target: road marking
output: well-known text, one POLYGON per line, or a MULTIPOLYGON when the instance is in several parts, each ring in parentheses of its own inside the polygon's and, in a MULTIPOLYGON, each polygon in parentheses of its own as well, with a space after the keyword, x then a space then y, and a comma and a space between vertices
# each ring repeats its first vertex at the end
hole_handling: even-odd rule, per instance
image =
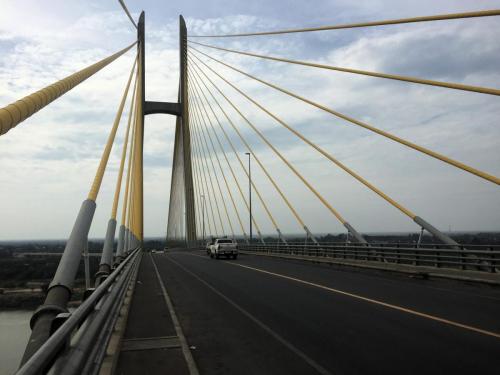
MULTIPOLYGON (((490 331, 479 328, 456 322, 443 318, 392 304, 351 293, 340 290, 315 283, 277 273, 232 262, 222 261, 223 263, 244 268, 285 279, 293 281, 343 295, 360 300, 410 314, 460 328, 496 338, 500 338, 500 333, 490 331)), ((203 256, 192 254, 188 255, 204 258, 203 256)))
POLYGON ((169 296, 162 280, 160 274, 153 256, 149 253, 151 260, 155 270, 156 275, 160 285, 164 299, 166 303, 172 319, 173 324, 180 342, 181 348, 188 366, 189 371, 190 375, 200 375, 191 352, 188 345, 181 326, 176 314, 171 300, 169 296))
MULTIPOLYGON (((268 326, 239 305, 216 289, 210 284, 191 271, 186 268, 177 262, 173 260, 171 256, 167 256, 167 259, 192 276, 240 312, 260 327, 295 354, 301 358, 317 371, 319 374, 326 375, 332 375, 332 373, 320 365, 291 343, 274 331, 268 326)), ((191 255, 206 259, 206 258, 198 255, 190 254, 191 255)))
MULTIPOLYGON (((490 331, 471 326, 446 319, 407 308, 391 304, 377 300, 351 293, 329 287, 319 284, 311 282, 269 271, 232 262, 222 261, 224 263, 235 266, 244 268, 258 272, 289 280, 306 285, 311 286, 360 300, 410 314, 449 325, 457 327, 474 332, 500 339, 500 333, 490 331)), ((188 255, 204 258, 204 257, 198 255, 190 254, 188 255)))

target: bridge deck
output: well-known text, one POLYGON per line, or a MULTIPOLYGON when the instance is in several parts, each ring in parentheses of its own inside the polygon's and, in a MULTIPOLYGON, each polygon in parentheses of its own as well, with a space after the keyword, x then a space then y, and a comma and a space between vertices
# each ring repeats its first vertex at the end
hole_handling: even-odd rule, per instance
MULTIPOLYGON (((329 266, 243 255, 236 261, 212 260, 201 252, 180 252, 152 255, 171 298, 197 365, 201 374, 230 374, 395 373, 496 373, 500 365, 500 320, 500 290, 496 287, 443 280, 417 280, 404 276, 375 271, 355 271, 329 266)), ((154 334, 158 336, 172 334, 172 325, 162 300, 149 255, 143 257, 138 288, 130 316, 128 338, 154 334)), ((151 355, 156 361, 155 366, 166 371, 182 359, 179 351, 175 359, 137 352, 136 357, 122 358, 121 367, 124 371, 134 368, 146 374, 146 356, 151 355)))

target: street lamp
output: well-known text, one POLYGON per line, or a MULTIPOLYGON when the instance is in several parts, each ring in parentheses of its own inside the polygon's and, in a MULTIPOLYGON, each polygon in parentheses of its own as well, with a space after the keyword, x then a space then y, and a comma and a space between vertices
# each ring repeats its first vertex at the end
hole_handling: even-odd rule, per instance
POLYGON ((249 188, 249 214, 250 218, 249 223, 250 232, 249 230, 250 239, 250 243, 251 243, 253 238, 252 227, 252 188, 251 182, 252 184, 251 175, 251 153, 247 152, 244 154, 248 155, 248 168, 249 188))
POLYGON ((202 201, 202 229, 203 241, 205 241, 205 220, 204 216, 205 208, 205 196, 203 195, 201 195, 202 201))

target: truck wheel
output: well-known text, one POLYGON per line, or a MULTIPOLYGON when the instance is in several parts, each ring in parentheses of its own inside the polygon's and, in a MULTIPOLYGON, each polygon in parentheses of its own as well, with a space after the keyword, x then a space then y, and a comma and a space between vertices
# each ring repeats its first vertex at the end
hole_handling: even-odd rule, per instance
POLYGON ((219 254, 216 253, 215 256, 216 259, 219 259, 219 254))
POLYGON ((213 258, 214 257, 212 253, 210 253, 210 258, 213 258))
POLYGON ((234 256, 233 254, 233 259, 235 259, 236 260, 238 256, 236 253, 234 256))

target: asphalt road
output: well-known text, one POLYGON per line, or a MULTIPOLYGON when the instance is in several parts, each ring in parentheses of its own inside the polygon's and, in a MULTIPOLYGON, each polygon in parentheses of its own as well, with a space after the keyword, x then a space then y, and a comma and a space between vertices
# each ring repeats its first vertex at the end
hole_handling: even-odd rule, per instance
POLYGON ((201 374, 473 374, 498 374, 500 370, 500 292, 499 288, 448 281, 411 279, 407 276, 371 271, 351 269, 243 255, 236 260, 212 260, 201 252, 175 252, 156 254, 154 258, 178 316, 185 335, 201 374))

